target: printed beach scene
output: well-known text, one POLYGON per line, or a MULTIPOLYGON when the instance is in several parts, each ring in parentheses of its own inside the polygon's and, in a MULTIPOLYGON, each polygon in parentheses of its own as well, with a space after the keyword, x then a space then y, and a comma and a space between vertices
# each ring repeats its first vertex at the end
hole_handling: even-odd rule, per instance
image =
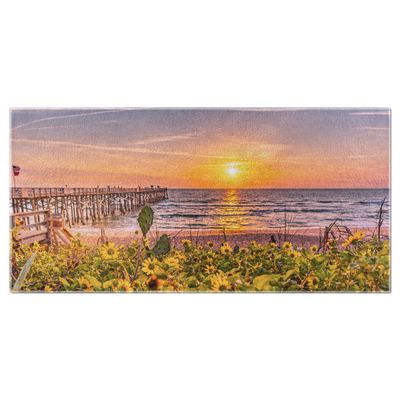
POLYGON ((390 110, 383 108, 326 109, 302 108, 152 109, 146 108, 84 109, 11 109, 10 222, 11 236, 10 291, 15 292, 340 292, 390 292, 390 110))

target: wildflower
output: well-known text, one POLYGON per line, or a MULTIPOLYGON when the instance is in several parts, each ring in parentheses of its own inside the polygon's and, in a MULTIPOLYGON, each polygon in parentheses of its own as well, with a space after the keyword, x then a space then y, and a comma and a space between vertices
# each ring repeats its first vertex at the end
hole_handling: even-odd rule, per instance
POLYGON ((313 245, 315 246, 311 246, 310 249, 311 252, 316 253, 318 250, 317 246, 313 245))
POLYGON ((220 249, 223 254, 228 254, 232 252, 232 248, 231 247, 228 243, 224 243, 222 244, 220 249))
POLYGON ((277 246, 278 245, 274 242, 271 242, 270 244, 272 248, 276 248, 277 246))
POLYGON ((78 282, 80 286, 86 285, 87 286, 91 285, 90 284, 88 280, 84 277, 80 277, 79 279, 78 277, 78 282))
POLYGON ((138 235, 138 230, 135 230, 134 234, 137 235, 138 235))
POLYGON ((192 245, 191 241, 187 239, 183 239, 182 242, 183 245, 186 245, 191 246, 192 245))
POLYGON ((202 246, 198 246, 198 250, 203 250, 203 247, 202 246))
POLYGON ((293 251, 291 251, 289 252, 289 256, 292 260, 293 259, 297 258, 297 253, 293 251))
POLYGON ((217 275, 211 278, 211 290, 216 291, 222 291, 220 292, 228 291, 233 286, 227 281, 226 277, 221 274, 217 274, 217 275))
POLYGON ((84 277, 80 277, 79 279, 78 277, 78 282, 81 287, 85 286, 84 291, 94 291, 93 288, 93 287, 89 281, 84 277))
POLYGON ((133 240, 130 242, 130 247, 134 247, 138 248, 140 246, 138 242, 133 240))
POLYGON ((103 245, 100 248, 100 255, 105 259, 117 259, 119 254, 118 246, 116 246, 112 243, 107 243, 109 244, 103 245))
POLYGON ((149 258, 148 258, 144 260, 142 264, 142 270, 146 275, 150 275, 154 274, 154 270, 156 263, 157 262, 153 261, 149 258))
POLYGON ((45 291, 47 292, 51 292, 52 290, 52 288, 48 285, 45 286, 45 291))
POLYGON ((329 239, 327 245, 328 243, 329 248, 336 248, 337 244, 337 241, 334 239, 329 239))
POLYGON ((288 250, 289 249, 293 248, 292 247, 292 243, 288 242, 286 242, 283 244, 283 248, 288 250))
POLYGON ((209 275, 213 273, 217 270, 217 267, 216 267, 212 265, 209 266, 208 265, 205 269, 205 272, 209 275))
POLYGON ((355 238, 357 240, 361 240, 365 237, 365 233, 362 231, 360 230, 356 232, 353 236, 353 238, 355 238))
POLYGON ((146 247, 149 247, 150 245, 150 244, 149 240, 145 237, 143 237, 143 242, 146 247))
POLYGON ((214 244, 213 242, 208 241, 207 244, 210 248, 213 248, 214 244))
POLYGON ((26 222, 22 219, 15 218, 15 222, 18 227, 21 226, 27 225, 26 224, 26 222))
POLYGON ((165 281, 162 280, 158 278, 157 277, 156 275, 152 275, 146 282, 147 287, 151 290, 157 290, 161 288, 161 287, 165 285, 165 281))
POLYGON ((348 239, 345 239, 345 243, 342 244, 343 247, 347 247, 352 244, 355 240, 358 240, 353 236, 349 236, 348 239))
POLYGON ((169 266, 167 267, 178 267, 180 266, 179 259, 178 259, 174 257, 168 257, 162 261, 169 266))
POLYGON ((245 248, 241 248, 240 247, 239 252, 244 253, 246 252, 246 249, 245 248))
POLYGON ((319 280, 316 276, 310 276, 307 278, 307 282, 309 286, 313 289, 316 289, 318 284, 319 280))
POLYGON ((120 289, 120 288, 124 288, 126 292, 133 292, 133 288, 131 286, 130 282, 127 280, 120 280, 119 279, 117 288, 120 289))

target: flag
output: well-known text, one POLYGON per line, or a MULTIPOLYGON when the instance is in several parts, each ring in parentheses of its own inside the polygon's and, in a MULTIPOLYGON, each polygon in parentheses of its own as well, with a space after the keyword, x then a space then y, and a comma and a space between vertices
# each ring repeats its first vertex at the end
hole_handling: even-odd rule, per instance
POLYGON ((13 165, 13 168, 14 176, 18 176, 20 171, 20 167, 16 166, 13 165))

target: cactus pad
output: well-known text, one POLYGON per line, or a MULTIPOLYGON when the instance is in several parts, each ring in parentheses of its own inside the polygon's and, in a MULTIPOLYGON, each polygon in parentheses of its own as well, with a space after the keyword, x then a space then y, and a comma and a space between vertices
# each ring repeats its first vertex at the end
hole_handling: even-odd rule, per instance
POLYGON ((165 234, 163 234, 157 243, 153 248, 151 251, 152 254, 157 255, 163 255, 167 254, 170 250, 170 244, 168 236, 165 234))
POLYGON ((146 235, 150 229, 151 226, 153 222, 153 214, 154 216, 153 210, 148 206, 144 206, 139 215, 138 220, 143 235, 146 235))

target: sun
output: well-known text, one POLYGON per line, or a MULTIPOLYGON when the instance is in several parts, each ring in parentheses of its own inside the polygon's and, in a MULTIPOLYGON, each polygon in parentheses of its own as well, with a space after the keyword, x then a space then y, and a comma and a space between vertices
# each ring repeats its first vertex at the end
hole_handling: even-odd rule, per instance
POLYGON ((225 171, 232 176, 234 176, 241 171, 238 170, 238 169, 232 166, 231 168, 230 166, 230 168, 225 171))

